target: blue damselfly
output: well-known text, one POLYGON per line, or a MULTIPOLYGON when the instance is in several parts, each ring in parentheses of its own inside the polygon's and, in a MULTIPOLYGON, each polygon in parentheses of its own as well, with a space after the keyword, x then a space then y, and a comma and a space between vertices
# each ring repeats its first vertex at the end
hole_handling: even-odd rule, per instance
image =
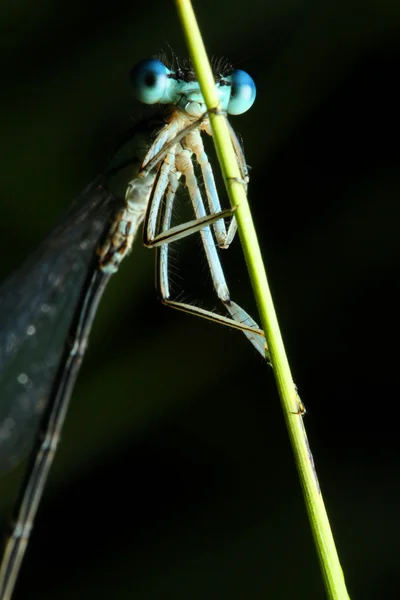
MULTIPOLYGON (((57 445, 71 395, 87 345, 88 338, 98 305, 107 283, 131 248, 134 237, 143 222, 143 244, 156 249, 158 291, 163 302, 175 308, 240 329, 263 356, 265 343, 263 333, 249 315, 231 299, 217 250, 228 247, 236 233, 236 224, 231 208, 222 211, 210 163, 204 149, 202 133, 211 134, 206 108, 191 65, 177 61, 170 70, 158 58, 140 62, 130 73, 135 96, 145 104, 160 104, 160 110, 149 119, 138 123, 128 134, 112 161, 106 174, 90 185, 72 205, 60 223, 24 265, 4 283, 0 291, 0 470, 6 470, 18 463, 29 451, 36 438, 15 514, 13 529, 5 548, 0 577, 0 599, 10 598, 57 445), (169 282, 169 244, 195 232, 200 233, 215 292, 227 311, 226 316, 171 298, 169 282), (171 226, 173 204, 182 176, 192 204, 194 219, 179 225, 171 226), (200 170, 204 189, 202 194, 195 173, 195 166, 200 170), (227 228, 224 219, 230 220, 227 228)), ((222 108, 230 114, 241 114, 250 108, 255 98, 255 83, 244 71, 230 69, 215 75, 222 108)), ((242 149, 234 131, 229 129, 240 167, 243 185, 249 180, 242 149)))

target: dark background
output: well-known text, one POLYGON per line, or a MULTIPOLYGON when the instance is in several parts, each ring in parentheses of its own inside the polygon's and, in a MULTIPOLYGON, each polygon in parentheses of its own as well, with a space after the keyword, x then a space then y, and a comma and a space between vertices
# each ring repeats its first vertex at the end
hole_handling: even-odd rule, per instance
MULTIPOLYGON (((398 365, 399 161, 398 112, 399 4, 393 0, 341 1, 218 2, 202 0, 196 7, 210 55, 224 56, 253 75, 259 92, 251 112, 231 120, 243 137, 251 171, 250 200, 295 381, 308 410, 305 423, 351 598, 391 598, 399 596, 399 513, 398 365)), ((141 247, 139 242, 106 291, 72 403, 62 440, 14 598, 97 598, 250 600, 325 597, 318 564, 271 371, 241 334, 168 309, 158 303, 154 289, 154 253, 141 247)), ((187 53, 172 2, 115 2, 7 1, 0 4, 1 76, 0 105, 0 273, 3 278, 38 244, 64 207, 104 167, 115 138, 142 109, 132 102, 126 73, 137 62, 171 46, 178 55, 187 53)), ((224 256, 233 298, 256 314, 238 240, 224 256)), ((2 529, 6 526, 21 476, 21 468, 0 480, 2 529)), ((204 264, 198 245, 193 246, 193 263, 204 264)))

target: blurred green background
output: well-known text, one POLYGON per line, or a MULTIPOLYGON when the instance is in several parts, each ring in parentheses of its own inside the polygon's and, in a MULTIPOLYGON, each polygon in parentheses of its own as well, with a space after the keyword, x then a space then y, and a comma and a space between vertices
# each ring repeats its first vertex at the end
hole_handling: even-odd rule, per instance
MULTIPOLYGON (((204 0, 194 3, 210 55, 226 57, 253 76, 259 91, 251 112, 231 120, 242 136, 251 173, 250 199, 294 377, 308 410, 305 423, 351 598, 394 598, 399 590, 399 534, 398 335, 399 197, 398 86, 400 7, 394 0, 282 1, 219 2, 204 0)), ((241 334, 161 307, 154 291, 154 255, 139 242, 105 293, 73 400, 58 454, 23 567, 15 599, 209 599, 250 600, 325 597, 272 373, 241 334)), ((171 46, 178 55, 187 53, 172 1, 94 3, 90 1, 3 0, 0 6, 1 73, 0 114, 0 274, 3 279, 37 245, 69 202, 104 168, 117 135, 143 110, 132 102, 126 76, 133 64, 171 46)), ((238 240, 224 257, 233 298, 256 314, 238 240)), ((0 480, 1 525, 5 530, 21 476, 21 468, 0 480)), ((198 243, 190 260, 205 266, 198 243)), ((187 285, 176 279, 177 292, 187 285)))

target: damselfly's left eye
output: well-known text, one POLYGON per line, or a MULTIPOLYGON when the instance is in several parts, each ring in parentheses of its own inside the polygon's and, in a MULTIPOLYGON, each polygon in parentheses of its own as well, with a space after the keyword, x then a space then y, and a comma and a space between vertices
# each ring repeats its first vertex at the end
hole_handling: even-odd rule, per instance
POLYGON ((235 70, 231 76, 231 94, 227 109, 229 114, 234 115, 238 115, 247 111, 254 103, 256 95, 256 87, 252 78, 245 71, 239 70, 235 70))
POLYGON ((129 76, 135 97, 141 102, 147 104, 153 104, 160 102, 168 86, 169 80, 167 76, 167 69, 161 61, 154 59, 151 59, 142 61, 132 68, 129 76))

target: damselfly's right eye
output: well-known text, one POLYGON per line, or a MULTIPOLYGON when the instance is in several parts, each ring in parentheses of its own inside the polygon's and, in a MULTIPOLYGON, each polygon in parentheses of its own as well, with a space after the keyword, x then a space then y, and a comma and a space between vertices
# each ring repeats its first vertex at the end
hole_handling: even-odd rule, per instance
POLYGON ((237 115, 242 114, 248 110, 254 103, 256 95, 256 86, 251 76, 244 71, 240 70, 235 70, 231 76, 231 94, 228 106, 228 113, 232 115, 237 115))
POLYGON ((167 75, 167 69, 162 62, 156 59, 148 59, 141 62, 131 69, 129 77, 133 90, 134 96, 141 102, 147 104, 154 104, 161 101, 169 83, 167 75))

